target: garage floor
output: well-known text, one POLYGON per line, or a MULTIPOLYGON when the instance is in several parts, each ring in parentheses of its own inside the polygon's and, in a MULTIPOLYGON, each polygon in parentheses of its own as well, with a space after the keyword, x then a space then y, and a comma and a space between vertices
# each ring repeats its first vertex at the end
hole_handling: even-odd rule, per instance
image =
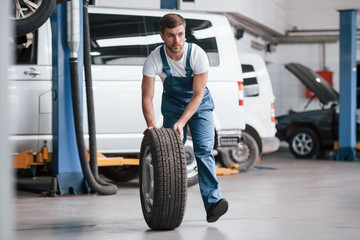
MULTIPOLYGON (((286 149, 282 149, 276 153, 264 156, 262 162, 254 169, 247 173, 227 176, 219 176, 223 195, 230 202, 229 212, 217 222, 210 224, 206 221, 198 186, 190 188, 188 192, 187 210, 182 224, 178 229, 171 231, 153 231, 148 228, 142 216, 138 190, 139 186, 137 180, 128 183, 120 184, 118 194, 114 196, 87 196, 44 198, 37 194, 21 191, 17 192, 14 204, 16 221, 15 232, 16 239, 62 239, 82 239, 86 240, 97 239, 148 239, 165 239, 169 240, 186 239, 219 239, 223 240, 230 239, 292 239, 317 239, 359 239, 360 233, 360 162, 342 162, 323 160, 295 160, 286 149)), ((27 179, 28 182, 45 181, 40 177, 33 179, 27 179)))

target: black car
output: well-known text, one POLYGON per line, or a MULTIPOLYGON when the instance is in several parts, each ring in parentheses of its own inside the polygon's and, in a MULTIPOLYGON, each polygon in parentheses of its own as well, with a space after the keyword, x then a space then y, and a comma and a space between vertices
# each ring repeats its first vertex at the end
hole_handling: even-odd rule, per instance
POLYGON ((332 87, 331 85, 309 68, 297 63, 291 63, 284 66, 291 72, 309 89, 317 96, 322 104, 322 109, 302 112, 291 112, 286 115, 276 117, 276 123, 277 132, 276 136, 282 141, 288 141, 291 153, 298 158, 311 158, 322 153, 327 149, 333 149, 334 142, 338 140, 338 121, 339 117, 338 113, 339 95, 332 87))

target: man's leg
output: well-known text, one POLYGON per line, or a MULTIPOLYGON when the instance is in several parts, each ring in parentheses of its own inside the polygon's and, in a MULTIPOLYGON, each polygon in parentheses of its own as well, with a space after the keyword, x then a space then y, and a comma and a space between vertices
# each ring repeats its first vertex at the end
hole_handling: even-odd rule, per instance
POLYGON ((199 181, 200 189, 206 211, 215 203, 221 199, 221 193, 220 186, 216 177, 215 160, 212 154, 214 143, 214 131, 213 116, 211 111, 203 111, 199 113, 195 113, 193 117, 189 120, 188 125, 189 123, 193 143, 195 156, 197 161, 199 181))

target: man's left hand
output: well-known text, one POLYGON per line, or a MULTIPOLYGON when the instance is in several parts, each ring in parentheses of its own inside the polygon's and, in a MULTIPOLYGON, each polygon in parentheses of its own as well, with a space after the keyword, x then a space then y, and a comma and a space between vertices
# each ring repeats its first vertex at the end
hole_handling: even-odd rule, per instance
POLYGON ((183 130, 184 124, 180 123, 181 122, 176 122, 173 127, 173 129, 179 132, 181 140, 182 140, 184 136, 183 134, 183 130))

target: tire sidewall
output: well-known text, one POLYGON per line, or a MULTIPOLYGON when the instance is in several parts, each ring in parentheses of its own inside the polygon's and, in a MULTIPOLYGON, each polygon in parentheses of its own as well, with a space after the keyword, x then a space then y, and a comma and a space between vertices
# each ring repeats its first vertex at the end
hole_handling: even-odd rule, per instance
POLYGON ((41 4, 37 10, 30 16, 26 18, 23 19, 13 20, 12 21, 16 29, 15 35, 18 36, 24 35, 26 34, 34 31, 40 27, 46 22, 53 12, 54 9, 56 4, 56 0, 43 0, 41 4))
MULTIPOLYGON (((144 162, 143 162, 145 150, 146 147, 149 147, 153 160, 156 156, 156 152, 152 149, 154 149, 154 140, 151 135, 150 131, 147 131, 145 135, 141 146, 140 159, 139 174, 140 190, 140 194, 142 210, 145 220, 151 218, 154 211, 153 210, 157 201, 155 200, 156 196, 155 191, 156 193, 156 187, 154 183, 154 195, 153 204, 152 208, 150 212, 147 212, 145 205, 144 199, 145 197, 143 193, 143 185, 142 187, 143 176, 142 171, 143 173, 143 166, 144 162)), ((155 169, 155 165, 157 161, 152 160, 152 165, 153 163, 153 169, 155 169)), ((154 181, 156 181, 157 175, 155 170, 154 173, 154 181)))

